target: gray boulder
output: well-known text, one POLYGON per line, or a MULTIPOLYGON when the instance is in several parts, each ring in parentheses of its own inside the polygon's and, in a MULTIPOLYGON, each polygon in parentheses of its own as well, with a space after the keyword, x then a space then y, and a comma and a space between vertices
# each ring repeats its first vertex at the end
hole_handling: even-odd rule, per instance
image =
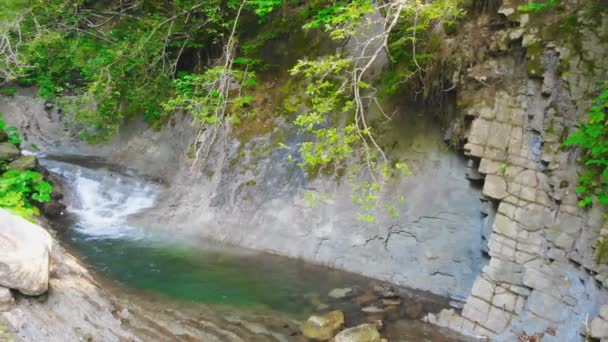
POLYGON ((26 295, 40 295, 48 291, 50 257, 49 256, 52 246, 52 239, 48 232, 36 225, 22 218, 15 216, 4 209, 0 209, 0 286, 17 290, 26 295))
POLYGON ((2 142, 4 143, 0 143, 0 161, 10 161, 14 160, 20 156, 20 151, 17 147, 12 144, 7 142, 2 142))

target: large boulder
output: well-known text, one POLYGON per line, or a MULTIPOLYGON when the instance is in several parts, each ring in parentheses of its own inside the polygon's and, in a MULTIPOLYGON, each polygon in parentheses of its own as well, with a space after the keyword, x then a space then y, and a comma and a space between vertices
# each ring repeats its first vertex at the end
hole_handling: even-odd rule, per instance
POLYGON ((7 142, 2 142, 4 143, 0 143, 0 161, 10 161, 14 160, 20 156, 20 151, 17 147, 12 144, 7 142))
POLYGON ((39 168, 39 165, 38 158, 34 156, 21 156, 12 162, 8 165, 8 169, 13 170, 26 171, 31 170, 35 170, 39 168))
POLYGON ((369 324, 364 324, 356 327, 350 328, 342 331, 335 336, 334 342, 381 342, 381 337, 375 325, 369 324))
POLYGON ((309 317, 307 321, 302 324, 301 329, 304 336, 310 339, 318 341, 326 341, 331 339, 341 327, 344 323, 344 315, 340 310, 335 310, 323 315, 313 315, 309 317))
POLYGON ((41 295, 48 290, 50 260, 49 256, 52 246, 52 238, 44 229, 20 217, 15 216, 4 209, 0 209, 0 286, 17 290, 26 295, 41 295))

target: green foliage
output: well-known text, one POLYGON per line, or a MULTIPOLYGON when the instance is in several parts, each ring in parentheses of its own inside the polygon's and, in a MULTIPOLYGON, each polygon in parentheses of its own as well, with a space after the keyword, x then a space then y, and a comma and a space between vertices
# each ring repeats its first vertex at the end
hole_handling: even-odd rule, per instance
MULTIPOLYGON (((31 201, 42 203, 50 201, 51 197, 52 188, 51 184, 45 181, 40 173, 32 171, 6 170, 6 163, 0 163, 0 207, 8 210, 17 215, 29 218, 34 215, 39 215, 39 210, 31 201)), ((8 133, 9 141, 17 146, 21 143, 21 139, 15 127, 7 127, 0 112, 0 129, 4 130, 8 133)))
POLYGON ((20 136, 16 127, 12 126, 8 126, 3 119, 3 115, 4 114, 0 113, 0 130, 4 130, 7 134, 8 138, 8 141, 12 144, 19 147, 22 141, 20 136))
POLYGON ((447 0, 425 1, 417 0, 407 2, 401 15, 401 19, 390 35, 388 47, 391 56, 395 63, 390 70, 384 73, 383 83, 388 94, 395 94, 412 80, 423 80, 423 95, 428 96, 433 90, 429 82, 423 79, 435 79, 440 77, 436 65, 442 62, 442 57, 439 53, 441 43, 447 33, 453 31, 459 21, 466 13, 465 8, 466 0, 447 0))
POLYGON ((27 171, 9 170, 0 175, 0 207, 4 208, 20 216, 29 217, 40 214, 38 208, 32 204, 32 200, 41 203, 49 201, 52 187, 48 182, 44 181, 42 175, 33 171, 27 171))
POLYGON ((553 7, 558 4, 557 0, 549 0, 545 2, 532 2, 526 5, 523 5, 518 7, 518 11, 525 13, 538 12, 547 8, 553 7))
POLYGON ((15 95, 16 91, 17 90, 13 87, 9 86, 5 86, 0 89, 0 93, 1 93, 7 96, 11 96, 15 95))
POLYGON ((248 6, 252 7, 255 14, 263 20, 271 13, 283 4, 283 0, 251 0, 247 2, 248 6))
POLYGON ((311 21, 310 21, 302 27, 305 29, 319 28, 327 31, 332 39, 343 39, 355 33, 356 29, 363 24, 362 18, 367 14, 373 13, 375 10, 372 2, 368 0, 355 0, 350 2, 339 1, 327 7, 316 10, 311 21))
POLYGON ((576 131, 571 134, 565 142, 565 146, 579 146, 582 150, 582 163, 585 167, 585 171, 579 178, 577 192, 583 196, 579 204, 581 207, 590 206, 593 202, 595 196, 601 204, 608 205, 608 122, 606 115, 608 112, 608 82, 602 88, 599 96, 593 100, 593 104, 587 114, 587 121, 576 131))
POLYGON ((229 96, 232 88, 234 90, 256 85, 255 74, 250 72, 246 72, 227 68, 219 65, 218 67, 210 68, 201 74, 181 74, 173 83, 175 90, 175 96, 169 100, 164 105, 164 109, 170 112, 178 108, 182 108, 192 115, 194 119, 193 124, 215 124, 219 122, 221 118, 220 112, 224 111, 227 104, 231 104, 233 109, 232 113, 236 118, 240 112, 239 110, 248 105, 254 98, 250 96, 236 96, 232 98, 227 97, 229 96), (228 89, 221 89, 225 87, 228 89))

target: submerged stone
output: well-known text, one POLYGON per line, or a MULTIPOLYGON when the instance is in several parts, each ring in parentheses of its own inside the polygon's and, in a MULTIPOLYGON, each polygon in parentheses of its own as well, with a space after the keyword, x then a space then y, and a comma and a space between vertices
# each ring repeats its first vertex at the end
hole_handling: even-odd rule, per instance
POLYGON ((328 296, 335 299, 340 299, 345 298, 352 294, 353 290, 352 288, 336 288, 329 292, 328 296))
POLYGON ((302 324, 301 329, 304 336, 310 339, 320 341, 325 341, 332 338, 344 323, 344 315, 342 311, 336 310, 323 315, 312 315, 302 324))

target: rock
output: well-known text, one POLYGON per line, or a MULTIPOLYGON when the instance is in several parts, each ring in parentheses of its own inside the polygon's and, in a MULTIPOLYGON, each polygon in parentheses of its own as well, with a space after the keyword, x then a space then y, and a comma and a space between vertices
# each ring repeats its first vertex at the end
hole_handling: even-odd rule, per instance
POLYGON ((382 300, 383 305, 388 306, 399 306, 401 303, 401 299, 399 298, 387 298, 382 300))
POLYGON ((328 296, 335 299, 340 299, 345 298, 352 294, 354 289, 350 288, 335 288, 329 292, 328 296))
POLYGON ((373 291, 383 298, 391 298, 398 297, 398 295, 396 291, 390 286, 386 285, 377 285, 373 286, 373 291))
POLYGON ((20 156, 20 152, 18 148, 12 144, 7 142, 2 142, 4 143, 0 143, 0 161, 10 161, 14 160, 18 157, 20 156))
POLYGON ((63 215, 63 214, 66 209, 66 205, 56 200, 53 200, 42 204, 40 207, 41 212, 47 217, 51 218, 55 218, 63 215))
POLYGON ((315 307, 316 312, 317 311, 323 311, 329 308, 329 305, 328 305, 324 303, 321 303, 319 304, 315 307))
POLYGON ((599 317, 597 317, 592 320, 590 324, 590 331, 591 337, 598 339, 603 339, 608 338, 608 322, 605 320, 599 317))
POLYGON ((331 339, 344 323, 344 315, 342 311, 336 310, 323 315, 312 315, 302 324, 301 329, 304 336, 310 339, 321 341, 325 341, 331 339))
POLYGON ((411 319, 419 319, 423 317, 425 313, 424 312, 424 305, 421 303, 415 303, 417 304, 408 305, 405 311, 406 316, 411 319))
POLYGON ((496 175, 487 175, 484 184, 483 191, 483 195, 493 199, 502 199, 508 196, 506 183, 503 177, 496 175))
POLYGON ((9 289, 4 287, 0 287, 0 312, 5 311, 12 309, 12 308, 14 304, 14 299, 9 289))
POLYGON ((369 293, 365 293, 357 297, 353 300, 354 303, 358 305, 365 305, 375 301, 378 299, 376 295, 369 293))
POLYGON ((608 319, 608 304, 605 304, 600 307, 599 312, 600 317, 605 318, 603 319, 608 319))
POLYGON ((350 328, 342 331, 335 337, 334 342, 381 342, 381 337, 374 324, 364 324, 356 327, 350 328))
POLYGON ((363 312, 368 313, 380 313, 384 311, 382 308, 379 308, 375 306, 369 306, 361 309, 363 312))
POLYGON ((8 140, 8 136, 6 132, 7 131, 5 131, 1 129, 0 130, 0 142, 4 142, 8 140))
POLYGON ((39 165, 38 158, 34 156, 22 156, 12 162, 8 165, 8 169, 13 170, 25 171, 37 169, 39 165))
POLYGON ((4 209, 0 209, 0 286, 18 290, 27 295, 40 295, 48 291, 49 273, 49 256, 52 246, 51 236, 42 228, 22 218, 14 216, 4 209))

